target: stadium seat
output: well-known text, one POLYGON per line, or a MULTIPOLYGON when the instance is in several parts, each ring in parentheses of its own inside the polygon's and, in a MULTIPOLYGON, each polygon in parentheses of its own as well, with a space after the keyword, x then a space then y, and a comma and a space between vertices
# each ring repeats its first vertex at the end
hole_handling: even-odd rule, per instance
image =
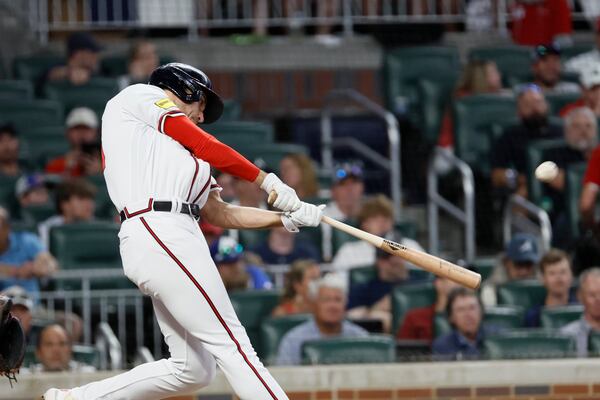
POLYGON ((306 321, 310 318, 310 314, 296 314, 287 316, 268 318, 261 323, 261 329, 260 334, 261 338, 262 358, 268 364, 272 364, 275 362, 280 342, 287 332, 298 325, 306 321))
POLYGON ((95 212, 96 217, 103 219, 112 220, 112 218, 118 215, 117 211, 112 202, 109 195, 104 177, 104 175, 100 174, 99 175, 91 176, 86 177, 86 179, 95 186, 97 190, 95 198, 96 207, 95 212))
POLYGON ((88 107, 95 111, 99 118, 101 117, 107 102, 111 98, 118 92, 117 82, 113 79, 101 78, 93 78, 87 84, 81 85, 74 85, 68 82, 49 82, 44 88, 44 93, 46 98, 56 101, 62 104, 66 113, 77 107, 88 107))
POLYGON ((505 86, 510 87, 519 82, 526 82, 531 72, 531 65, 532 61, 530 48, 523 46, 494 46, 492 47, 481 47, 472 49, 468 55, 469 60, 489 60, 495 62, 502 76, 503 80, 505 86))
POLYGON ((432 81, 427 79, 420 79, 417 85, 420 101, 421 101, 422 117, 421 127, 425 136, 430 144, 436 144, 437 142, 444 115, 450 104, 455 81, 443 82, 432 81))
POLYGON ((288 154, 297 153, 308 154, 308 149, 302 145, 290 143, 254 143, 256 144, 240 146, 237 150, 247 158, 250 160, 262 159, 268 167, 276 171, 278 171, 280 160, 288 154))
POLYGON ((107 268, 121 268, 121 263, 119 249, 119 240, 118 236, 119 226, 110 223, 96 222, 91 222, 87 223, 77 223, 54 227, 50 230, 50 251, 57 259, 62 269, 107 268))
POLYGON ((433 324, 433 332, 434 338, 444 335, 452 331, 452 327, 445 314, 443 313, 436 313, 434 317, 433 324))
POLYGON ((542 283, 537 280, 524 280, 509 282, 498 285, 496 289, 497 293, 497 301, 499 305, 508 305, 519 306, 524 309, 528 309, 535 305, 543 304, 546 294, 546 290, 542 283))
POLYGON ((558 115, 561 109, 568 104, 572 103, 578 100, 582 95, 578 93, 564 93, 560 94, 548 94, 545 96, 550 108, 551 114, 558 115))
POLYGON ((30 81, 22 80, 0 80, 0 99, 9 100, 19 99, 22 100, 32 100, 34 96, 33 86, 30 81))
POLYGON ((53 66, 63 63, 65 60, 63 56, 55 54, 39 54, 37 55, 16 57, 13 62, 13 71, 16 79, 26 80, 35 85, 45 72, 46 73, 53 66))
POLYGON ((484 343, 484 351, 487 357, 491 359, 511 359, 534 358, 561 358, 573 356, 575 348, 575 344, 572 337, 548 331, 536 330, 519 330, 502 333, 485 339, 484 343))
MULTIPOLYGON (((100 68, 104 75, 116 78, 117 77, 127 74, 128 66, 128 55, 113 55, 111 56, 103 57, 100 63, 100 68)), ((170 56, 164 55, 159 57, 159 61, 160 65, 176 61, 170 56)))
MULTIPOLYGON (((458 51, 455 47, 432 47, 421 46, 415 47, 400 48, 389 51, 384 55, 384 85, 386 104, 386 108, 397 114, 403 114, 407 109, 412 122, 421 124, 423 100, 421 94, 424 88, 419 88, 419 79, 427 79, 431 84, 425 90, 429 89, 443 93, 448 91, 448 87, 453 87, 460 69, 460 63, 458 51), (431 86, 438 85, 442 87, 435 89, 431 86)), ((431 136, 435 129, 432 124, 428 129, 431 136)), ((434 97, 432 93, 425 93, 430 94, 429 98, 434 97)))
POLYGON ((483 257, 481 258, 477 258, 473 261, 469 267, 473 269, 482 276, 482 282, 489 278, 492 274, 495 267, 499 260, 495 257, 483 257))
POLYGON ((277 305, 280 299, 280 292, 275 290, 271 291, 261 290, 251 290, 247 291, 240 291, 231 293, 230 296, 231 301, 237 315, 249 336, 251 342, 259 356, 262 356, 262 342, 260 339, 260 327, 263 321, 269 317, 272 311, 277 305))
POLYGON ((261 244, 266 240, 270 230, 249 230, 243 229, 238 231, 238 240, 241 245, 246 249, 251 249, 261 244))
MULTIPOLYGON (((531 142, 527 148, 527 153, 528 159, 527 170, 528 196, 531 201, 540 206, 547 204, 544 197, 544 184, 537 179, 535 179, 535 170, 539 164, 546 160, 547 151, 567 146, 563 138, 554 140, 539 140, 531 142)), ((546 211, 551 211, 550 209, 546 209, 546 211)))
POLYGON ((70 148, 69 143, 64 135, 57 136, 43 135, 30 135, 23 138, 22 143, 23 147, 22 151, 30 165, 34 165, 38 169, 43 170, 48 162, 54 158, 61 156, 68 152, 70 148))
POLYGON ((600 334, 596 333, 592 333, 588 338, 588 346, 589 356, 595 357, 599 357, 600 355, 600 334))
POLYGON ((21 207, 20 213, 22 220, 28 222, 39 223, 49 218, 57 212, 53 203, 47 203, 49 204, 37 205, 32 205, 25 207, 21 207))
POLYGON ((544 307, 541 312, 540 319, 542 328, 554 329, 558 329, 570 323, 571 322, 580 318, 583 312, 583 305, 571 305, 559 307, 552 307, 550 308, 544 307))
POLYGON ((349 281, 350 287, 355 285, 364 284, 370 281, 376 277, 376 267, 372 265, 368 266, 360 267, 355 267, 349 270, 349 281))
POLYGON ((72 356, 73 360, 82 363, 93 366, 97 368, 99 366, 100 356, 98 349, 96 347, 78 344, 74 344, 72 348, 72 356))
POLYGON ((237 149, 247 147, 252 147, 258 144, 269 143, 273 143, 274 139, 273 127, 269 124, 260 122, 240 121, 224 121, 211 124, 203 128, 221 141, 237 149))
POLYGON ((50 126, 62 125, 64 121, 64 117, 62 105, 58 102, 47 100, 14 100, 10 102, 5 102, 0 110, 0 123, 13 123, 18 132, 24 131, 31 127, 50 126))
POLYGON ((392 324, 392 332, 396 332, 401 324, 407 311, 414 308, 428 306, 434 303, 436 298, 436 293, 432 282, 427 282, 425 283, 418 283, 405 285, 394 288, 391 295, 393 319, 392 324))
POLYGON ((46 137, 61 138, 65 138, 66 127, 62 123, 58 125, 30 126, 23 130, 18 133, 25 139, 30 136, 35 137, 46 137))
POLYGON ((482 173, 488 175, 490 170, 490 155, 493 144, 500 136, 505 128, 517 122, 516 103, 514 98, 494 95, 476 95, 462 98, 454 102, 453 108, 455 144, 457 156, 482 173))
POLYGON ((570 46, 566 46, 561 48, 561 58, 563 62, 565 62, 570 59, 580 54, 588 52, 596 48, 596 44, 593 42, 578 42, 573 44, 570 46))
POLYGON ((394 341, 391 337, 375 335, 363 338, 340 338, 309 341, 305 342, 302 346, 302 354, 303 364, 313 365, 324 364, 344 364, 367 363, 390 363, 395 361, 395 345, 394 341))
POLYGON ((567 214, 570 230, 570 236, 574 239, 580 235, 579 228, 580 215, 579 212, 579 198, 581 193, 585 171, 587 166, 585 162, 579 164, 575 164, 568 167, 565 172, 565 190, 564 194, 566 197, 566 202, 567 214))
POLYGON ((240 119, 242 112, 240 103, 232 99, 223 100, 224 104, 224 108, 223 113, 219 121, 235 121, 240 119))
POLYGON ((484 314, 484 325, 505 329, 513 329, 522 327, 524 320, 524 309, 516 306, 499 306, 495 307, 486 307, 484 314))

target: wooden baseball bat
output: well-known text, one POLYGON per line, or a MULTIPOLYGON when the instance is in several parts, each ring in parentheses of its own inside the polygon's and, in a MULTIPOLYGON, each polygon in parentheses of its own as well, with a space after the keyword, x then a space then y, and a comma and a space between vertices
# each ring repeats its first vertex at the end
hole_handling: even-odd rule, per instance
MULTIPOLYGON (((481 280, 481 275, 455 264, 430 254, 414 249, 409 248, 403 245, 387 239, 369 233, 329 217, 323 215, 322 222, 351 235, 395 256, 397 256, 425 270, 434 274, 451 280, 459 284, 472 289, 476 289, 480 286, 481 280)), ((275 192, 271 192, 268 199, 268 203, 272 205, 276 198, 275 192)))

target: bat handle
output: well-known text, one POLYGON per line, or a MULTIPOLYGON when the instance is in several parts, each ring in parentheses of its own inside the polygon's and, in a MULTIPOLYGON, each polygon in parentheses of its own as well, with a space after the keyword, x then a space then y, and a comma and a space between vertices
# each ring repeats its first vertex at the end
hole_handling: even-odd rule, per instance
POLYGON ((275 202, 277 198, 277 194, 275 191, 271 191, 268 196, 268 200, 267 201, 268 205, 272 206, 274 202, 275 202))

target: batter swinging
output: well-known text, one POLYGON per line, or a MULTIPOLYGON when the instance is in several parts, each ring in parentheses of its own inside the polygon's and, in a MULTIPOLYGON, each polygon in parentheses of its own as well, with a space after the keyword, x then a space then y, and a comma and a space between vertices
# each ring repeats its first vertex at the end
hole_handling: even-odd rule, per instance
POLYGON ((172 63, 157 68, 151 76, 149 84, 136 84, 125 89, 108 102, 102 120, 102 141, 105 178, 111 199, 121 214, 120 249, 125 274, 145 294, 151 297, 158 322, 171 354, 171 358, 141 365, 123 374, 69 390, 50 389, 41 398, 47 400, 84 400, 109 399, 113 400, 160 399, 196 390, 209 384, 214 376, 217 363, 223 371, 238 397, 245 400, 282 400, 288 397, 260 361, 234 311, 197 222, 198 216, 220 227, 243 229, 283 226, 294 232, 301 226, 317 226, 321 219, 321 208, 300 201, 293 190, 273 174, 266 174, 236 152, 199 128, 196 124, 214 122, 222 115, 223 105, 206 74, 186 64, 172 63), (229 205, 221 200, 218 186, 210 174, 211 165, 225 172, 256 183, 269 193, 274 190, 278 195, 276 205, 283 213, 229 205))

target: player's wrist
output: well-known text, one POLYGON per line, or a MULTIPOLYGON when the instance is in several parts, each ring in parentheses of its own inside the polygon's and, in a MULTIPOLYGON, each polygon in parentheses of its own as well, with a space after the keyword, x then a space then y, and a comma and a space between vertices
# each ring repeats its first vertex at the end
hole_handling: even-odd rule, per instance
POLYGON ((289 232, 295 233, 299 232, 299 228, 298 227, 294 222, 289 212, 285 212, 280 214, 280 218, 282 222, 284 228, 289 232))

